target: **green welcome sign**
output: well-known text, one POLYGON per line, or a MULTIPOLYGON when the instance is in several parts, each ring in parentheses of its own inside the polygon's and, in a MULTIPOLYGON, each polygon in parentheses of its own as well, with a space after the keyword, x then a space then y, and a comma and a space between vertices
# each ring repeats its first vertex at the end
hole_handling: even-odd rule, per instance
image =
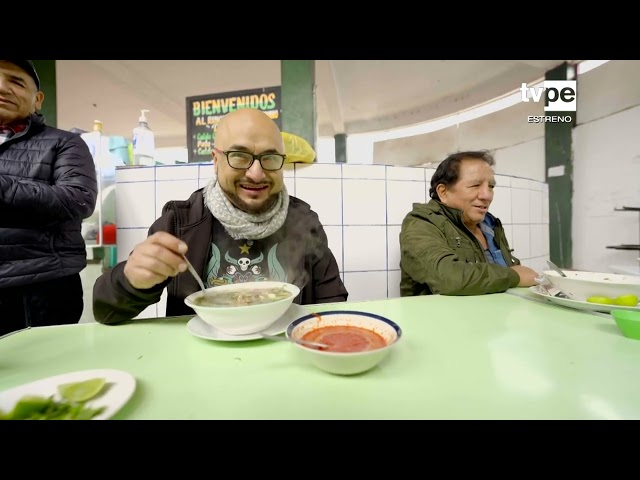
POLYGON ((212 162, 211 150, 214 144, 216 128, 221 118, 228 113, 243 108, 253 108, 261 110, 271 117, 281 129, 281 86, 276 86, 247 90, 190 97, 186 98, 187 116, 187 141, 189 162, 212 162))

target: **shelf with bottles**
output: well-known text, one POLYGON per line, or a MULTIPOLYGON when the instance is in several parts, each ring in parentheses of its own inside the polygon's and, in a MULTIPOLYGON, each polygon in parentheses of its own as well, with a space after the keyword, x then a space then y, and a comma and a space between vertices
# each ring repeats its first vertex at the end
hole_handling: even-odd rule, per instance
POLYGON ((94 160, 98 190, 95 209, 91 216, 83 220, 81 232, 87 248, 92 249, 106 247, 115 244, 116 211, 115 198, 115 168, 118 160, 110 150, 110 137, 103 135, 101 122, 96 119, 92 131, 80 135, 87 145, 94 160))

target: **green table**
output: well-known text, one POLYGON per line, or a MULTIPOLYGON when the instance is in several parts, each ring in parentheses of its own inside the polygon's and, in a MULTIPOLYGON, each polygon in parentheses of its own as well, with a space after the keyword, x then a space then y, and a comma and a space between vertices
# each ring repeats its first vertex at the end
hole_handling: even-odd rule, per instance
POLYGON ((141 320, 114 326, 94 324, 38 328, 18 333, 0 340, 0 391, 41 378, 77 370, 107 368, 125 370, 136 377, 138 384, 133 398, 113 419, 640 419, 640 342, 623 337, 611 318, 539 303, 507 293, 472 297, 430 296, 307 307, 312 311, 345 309, 365 311, 385 316, 400 324, 404 336, 388 358, 375 369, 356 377, 333 376, 300 362, 295 345, 264 340, 244 342, 217 342, 194 337, 186 330, 187 317, 141 320))

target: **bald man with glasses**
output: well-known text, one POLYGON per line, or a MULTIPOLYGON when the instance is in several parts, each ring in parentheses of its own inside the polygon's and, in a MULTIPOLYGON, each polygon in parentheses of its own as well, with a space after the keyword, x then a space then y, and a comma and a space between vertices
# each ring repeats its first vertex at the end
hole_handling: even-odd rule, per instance
POLYGON ((347 301, 348 293, 340 277, 336 259, 328 246, 327 237, 317 215, 307 203, 288 194, 283 179, 283 166, 286 159, 283 138, 277 125, 264 113, 255 109, 241 109, 228 114, 219 122, 213 149, 214 176, 205 187, 195 191, 187 201, 171 201, 164 206, 161 217, 154 222, 145 241, 135 247, 128 259, 106 272, 95 282, 93 298, 94 317, 100 323, 111 324, 134 318, 148 306, 159 301, 163 290, 167 288, 167 316, 194 314, 184 303, 184 298, 200 288, 189 273, 182 255, 186 255, 208 287, 228 284, 270 280, 288 282, 298 286, 302 292, 293 302, 300 304, 310 304, 347 301))

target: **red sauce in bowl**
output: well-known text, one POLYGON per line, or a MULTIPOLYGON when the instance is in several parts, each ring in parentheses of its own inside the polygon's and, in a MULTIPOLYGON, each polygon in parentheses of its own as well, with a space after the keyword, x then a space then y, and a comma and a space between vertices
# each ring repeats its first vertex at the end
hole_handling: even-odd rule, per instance
POLYGON ((302 340, 326 344, 329 348, 322 348, 321 351, 340 352, 358 352, 377 349, 387 346, 385 338, 371 330, 359 327, 351 326, 327 326, 318 328, 306 333, 302 338, 302 340))

